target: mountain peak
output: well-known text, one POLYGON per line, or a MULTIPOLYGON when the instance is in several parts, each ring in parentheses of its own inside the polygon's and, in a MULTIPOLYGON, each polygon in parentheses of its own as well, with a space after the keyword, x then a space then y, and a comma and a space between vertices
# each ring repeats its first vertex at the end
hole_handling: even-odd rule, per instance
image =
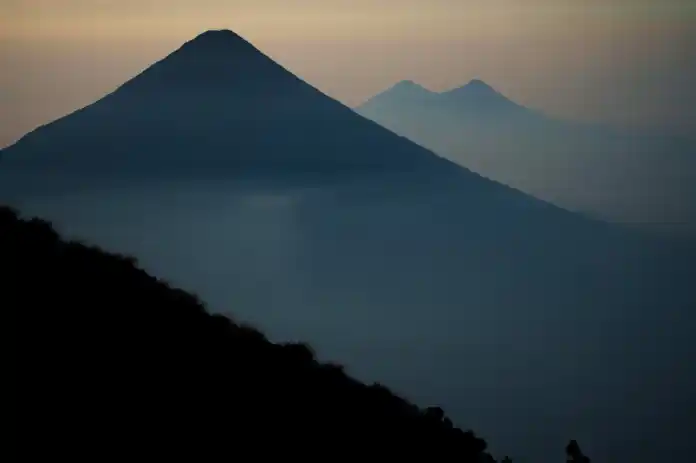
POLYGON ((249 42, 231 30, 208 30, 186 42, 175 51, 153 65, 120 87, 121 92, 127 89, 140 92, 159 93, 168 88, 177 87, 180 91, 185 88, 190 91, 199 93, 214 88, 228 90, 235 86, 257 86, 273 81, 284 80, 286 76, 280 67, 249 42))
POLYGON ((178 51, 192 51, 202 53, 218 52, 229 53, 239 52, 243 50, 252 51, 260 53, 253 45, 236 33, 230 30, 224 29, 220 30, 211 30, 205 31, 183 45, 178 51))
POLYGON ((241 36, 237 34, 233 31, 228 29, 213 29, 202 32, 193 40, 218 40, 225 39, 244 40, 241 36))
POLYGON ((464 100, 472 104, 487 106, 494 104, 504 104, 509 105, 514 103, 481 79, 473 79, 465 85, 443 93, 442 95, 449 95, 459 100, 464 100))
POLYGON ((426 88, 412 80, 402 80, 395 84, 391 89, 396 89, 404 91, 411 91, 430 92, 426 88))
POLYGON ((187 44, 206 45, 208 46, 213 45, 227 45, 227 46, 240 43, 249 44, 246 40, 231 30, 223 29, 219 30, 210 30, 203 32, 187 43, 187 44))
POLYGON ((412 80, 402 80, 395 85, 395 87, 419 87, 423 88, 421 86, 412 80))
POLYGON ((466 92, 466 93, 482 95, 498 95, 498 92, 492 87, 481 79, 472 79, 465 85, 461 87, 452 90, 452 92, 461 93, 466 92))
POLYGON ((482 116, 487 113, 494 114, 498 117, 502 114, 507 113, 518 113, 523 107, 514 102, 485 82, 480 79, 476 78, 469 81, 467 84, 439 94, 448 105, 458 108, 457 111, 461 111, 482 116))
POLYGON ((419 84, 411 80, 402 80, 393 86, 388 92, 396 92, 401 95, 420 95, 431 94, 432 92, 419 84))
POLYGON ((492 89, 492 87, 482 80, 480 79, 473 79, 465 86, 472 87, 492 89))

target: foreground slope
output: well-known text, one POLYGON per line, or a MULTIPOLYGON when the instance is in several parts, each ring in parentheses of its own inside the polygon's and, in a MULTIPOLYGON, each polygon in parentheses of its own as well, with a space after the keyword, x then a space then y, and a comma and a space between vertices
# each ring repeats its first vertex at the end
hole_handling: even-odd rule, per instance
POLYGON ((339 451, 342 457, 387 454, 395 458, 414 456, 468 462, 484 462, 486 442, 457 428, 436 408, 421 410, 379 385, 367 386, 345 375, 339 366, 317 362, 309 348, 301 344, 272 344, 259 332, 218 315, 209 315, 196 297, 172 287, 140 270, 132 259, 61 239, 47 221, 20 219, 13 210, 0 207, 0 267, 4 278, 1 295, 3 314, 13 331, 11 387, 16 414, 12 418, 23 455, 56 459, 100 454, 196 458, 223 454, 244 459, 276 455, 286 458, 331 458, 339 451))
POLYGON ((696 196, 696 144, 693 140, 646 131, 614 129, 553 119, 540 112, 518 105, 481 81, 475 80, 466 85, 443 93, 431 92, 415 84, 407 85, 403 82, 375 96, 357 108, 357 112, 483 175, 569 209, 581 211, 613 221, 634 223, 658 229, 696 233, 696 210, 689 198, 696 196))

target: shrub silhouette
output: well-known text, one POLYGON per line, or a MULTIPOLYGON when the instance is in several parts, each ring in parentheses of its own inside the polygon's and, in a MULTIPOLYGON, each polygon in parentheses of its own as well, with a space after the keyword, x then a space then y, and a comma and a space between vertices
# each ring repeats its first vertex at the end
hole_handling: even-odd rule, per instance
POLYGON ((272 344, 258 331, 219 315, 210 315, 197 297, 173 287, 138 268, 134 259, 102 251, 95 247, 62 240, 48 222, 36 219, 24 220, 12 209, 0 208, 0 304, 11 330, 11 372, 9 380, 17 449, 24 459, 125 459, 142 458, 198 460, 219 458, 260 459, 277 455, 286 458, 421 458, 470 462, 493 461, 485 452, 487 444, 473 433, 455 427, 440 408, 421 409, 393 394, 381 384, 366 385, 346 375, 339 365, 319 363, 310 347, 299 343, 272 344))
POLYGON ((567 463, 590 463, 590 459, 584 455, 580 448, 578 442, 572 439, 566 447, 567 463))

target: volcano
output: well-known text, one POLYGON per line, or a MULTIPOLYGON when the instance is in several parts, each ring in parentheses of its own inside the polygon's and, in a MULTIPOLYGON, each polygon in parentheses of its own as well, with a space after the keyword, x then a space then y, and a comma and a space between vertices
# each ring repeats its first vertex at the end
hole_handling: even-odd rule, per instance
POLYGON ((347 107, 323 94, 276 63, 234 32, 224 30, 204 32, 95 103, 35 130, 1 153, 5 170, 16 169, 29 173, 50 172, 52 180, 62 176, 118 179, 129 176, 212 175, 277 175, 379 171, 447 170, 450 163, 356 115, 347 107))

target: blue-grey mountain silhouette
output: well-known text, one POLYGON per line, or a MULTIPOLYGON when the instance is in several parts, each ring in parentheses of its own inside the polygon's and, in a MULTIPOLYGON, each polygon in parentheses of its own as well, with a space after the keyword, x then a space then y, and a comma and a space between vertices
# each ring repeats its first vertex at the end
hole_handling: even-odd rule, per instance
POLYGON ((529 119, 535 116, 538 120, 544 116, 514 102, 480 79, 474 79, 465 85, 442 93, 431 91, 412 81, 402 81, 385 91, 373 97, 357 108, 357 111, 375 119, 383 119, 395 126, 413 124, 426 125, 423 120, 430 116, 435 118, 429 125, 440 130, 440 124, 445 124, 447 128, 454 129, 461 126, 462 119, 472 123, 483 121, 501 123, 517 122, 525 117, 529 119))
POLYGON ((314 172, 340 172, 376 169, 409 169, 440 166, 446 163, 406 141, 396 138, 368 120, 356 117, 348 108, 329 98, 288 72, 232 31, 210 31, 199 36, 92 105, 31 132, 2 153, 8 165, 31 171, 53 169, 52 179, 61 175, 84 174, 116 180, 124 175, 142 176, 183 174, 188 177, 194 175, 263 173, 314 172))
MULTIPOLYGON (((60 231, 139 258, 145 268, 206 299, 214 311, 233 307, 236 319, 254 324, 276 339, 304 339, 316 347, 319 356, 340 362, 359 378, 387 383, 411 399, 442 405, 459 425, 476 429, 487 440, 540 463, 559 452, 552 444, 575 436, 599 462, 619 454, 628 461, 689 454, 675 446, 680 430, 690 428, 696 376, 693 371, 694 292, 689 274, 694 256, 676 244, 653 240, 565 210, 478 175, 361 116, 291 74, 232 32, 215 31, 202 34, 96 103, 38 129, 0 153, 0 200, 52 221, 60 231)), ((478 101, 500 97, 478 82, 457 93, 458 98, 478 101)), ((399 88, 416 99, 429 96, 415 85, 404 83, 399 88)))
POLYGON ((528 110, 510 100, 483 81, 478 79, 474 79, 464 86, 453 89, 440 95, 445 105, 450 104, 453 111, 457 111, 461 113, 473 113, 479 116, 489 114, 498 117, 520 113, 526 113, 528 110))
POLYGON ((400 83, 357 107, 357 112, 483 175, 562 206, 609 220, 655 226, 661 229, 696 234, 696 205, 687 199, 696 196, 696 143, 687 139, 644 131, 611 129, 597 125, 574 123, 550 117, 541 112, 515 103, 480 80, 474 80, 465 86, 441 93, 431 92, 413 83, 419 90, 417 99, 403 91, 400 83))

